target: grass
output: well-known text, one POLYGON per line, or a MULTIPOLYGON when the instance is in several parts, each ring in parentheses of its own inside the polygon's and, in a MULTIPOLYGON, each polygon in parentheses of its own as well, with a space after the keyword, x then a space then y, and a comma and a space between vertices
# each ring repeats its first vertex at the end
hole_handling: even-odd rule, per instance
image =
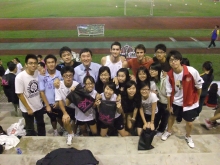
MULTIPOLYGON (((0 9, 1 13, 0 18, 31 18, 54 17, 113 17, 117 17, 124 16, 124 0, 61 0, 23 0, 0 0, 0 9)), ((220 3, 217 2, 216 4, 210 0, 174 0, 154 0, 154 5, 153 10, 154 16, 197 16, 201 17, 214 16, 219 16, 220 7, 220 3)), ((150 12, 150 2, 146 2, 139 0, 127 2, 127 16, 149 16, 150 12)))
MULTIPOLYGON (((130 30, 123 29, 125 30, 105 30, 105 37, 161 37, 171 37, 169 36, 176 37, 206 37, 210 35, 211 29, 197 29, 177 30, 173 30, 175 29, 169 30, 132 30, 134 29, 130 30)), ((76 38, 78 37, 77 30, 25 30, 23 31, 0 31, 0 38, 8 38, 6 39, 15 38, 76 38)))

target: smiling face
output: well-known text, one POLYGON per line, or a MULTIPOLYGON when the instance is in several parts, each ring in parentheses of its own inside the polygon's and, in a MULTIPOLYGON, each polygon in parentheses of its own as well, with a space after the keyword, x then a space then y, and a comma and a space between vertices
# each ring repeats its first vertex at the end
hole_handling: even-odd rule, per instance
POLYGON ((87 79, 85 83, 85 87, 86 91, 90 92, 89 93, 93 91, 95 84, 89 79, 87 79))
POLYGON ((106 99, 110 99, 114 93, 114 91, 107 85, 104 90, 104 94, 106 99))
POLYGON ((67 51, 64 51, 61 55, 61 57, 65 64, 70 64, 72 61, 72 56, 71 52, 67 51))
POLYGON ((133 97, 136 93, 136 88, 133 84, 130 88, 127 88, 127 92, 128 96, 133 97))
POLYGON ((147 78, 147 74, 143 71, 141 70, 138 74, 138 79, 139 77, 140 81, 145 81, 147 78))
POLYGON ((92 57, 90 53, 91 52, 85 52, 81 54, 80 59, 82 63, 85 67, 89 67, 91 63, 92 59, 92 57))
POLYGON ((158 75, 158 71, 151 68, 150 67, 149 72, 152 78, 153 77, 157 77, 158 75))
POLYGON ((68 71, 69 72, 64 73, 62 76, 64 80, 65 85, 67 86, 71 86, 73 81, 73 73, 68 71))
POLYGON ((145 54, 143 49, 137 49, 136 52, 135 51, 138 61, 140 61, 144 60, 144 54, 145 54))
POLYGON ((118 72, 117 78, 118 78, 119 83, 121 83, 125 82, 126 78, 126 76, 124 72, 118 72))
POLYGON ((100 74, 100 79, 102 82, 104 84, 108 82, 109 82, 110 75, 109 74, 107 71, 105 71, 100 74))
POLYGON ((111 49, 110 48, 111 55, 112 57, 117 58, 120 56, 121 51, 120 46, 116 45, 113 45, 111 49))
POLYGON ((162 51, 164 50, 159 49, 154 53, 156 54, 156 58, 160 61, 165 61, 166 57, 166 52, 162 51))
POLYGON ((146 97, 147 99, 150 93, 150 89, 148 85, 145 85, 147 86, 142 87, 140 91, 142 97, 146 99, 146 97))

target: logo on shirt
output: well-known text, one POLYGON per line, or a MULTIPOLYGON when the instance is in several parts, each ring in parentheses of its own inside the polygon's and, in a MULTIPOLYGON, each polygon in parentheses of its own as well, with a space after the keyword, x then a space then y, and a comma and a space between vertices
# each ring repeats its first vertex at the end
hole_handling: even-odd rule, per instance
POLYGON ((186 80, 188 82, 192 80, 192 78, 191 77, 187 77, 186 80))
POLYGON ((32 98, 38 95, 39 95, 38 84, 39 83, 35 80, 33 80, 29 82, 27 90, 29 94, 28 98, 32 98))

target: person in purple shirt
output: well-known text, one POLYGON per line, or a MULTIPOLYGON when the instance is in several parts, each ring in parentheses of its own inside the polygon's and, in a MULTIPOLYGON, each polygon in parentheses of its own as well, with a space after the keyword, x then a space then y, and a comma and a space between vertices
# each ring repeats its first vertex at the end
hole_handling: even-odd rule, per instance
POLYGON ((56 65, 57 59, 54 55, 50 54, 46 56, 44 60, 46 65, 47 70, 46 71, 45 76, 41 75, 38 75, 39 81, 39 86, 40 94, 45 105, 46 112, 50 118, 52 126, 54 130, 54 131, 53 135, 56 136, 58 135, 57 126, 57 121, 59 122, 62 127, 62 121, 60 117, 59 119, 59 114, 60 110, 58 108, 58 103, 55 102, 55 95, 54 80, 58 78, 60 81, 62 78, 60 71, 56 70, 56 65))
POLYGON ((211 41, 207 49, 211 49, 210 48, 212 45, 215 47, 216 47, 215 41, 218 40, 219 32, 219 27, 220 26, 216 25, 214 30, 213 30, 211 34, 212 34, 211 37, 211 41))
POLYGON ((78 82, 83 86, 84 86, 83 80, 85 76, 92 76, 94 78, 95 82, 97 81, 99 69, 101 66, 101 65, 97 63, 91 62, 92 60, 92 51, 90 49, 86 48, 85 48, 81 50, 79 54, 80 58, 80 61, 83 63, 76 67, 75 66, 74 72, 75 70, 74 79, 74 80, 78 82))

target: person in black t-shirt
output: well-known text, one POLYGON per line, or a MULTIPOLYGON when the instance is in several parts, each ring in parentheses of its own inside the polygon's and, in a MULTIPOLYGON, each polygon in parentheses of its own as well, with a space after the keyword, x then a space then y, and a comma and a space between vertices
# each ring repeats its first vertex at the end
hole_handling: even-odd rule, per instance
POLYGON ((61 69, 65 66, 72 66, 73 68, 73 69, 77 66, 81 64, 80 62, 77 62, 72 59, 73 58, 72 56, 72 52, 70 48, 65 46, 61 48, 59 54, 61 58, 61 59, 65 62, 60 64, 58 65, 57 65, 56 69, 60 71, 61 71, 61 69))

